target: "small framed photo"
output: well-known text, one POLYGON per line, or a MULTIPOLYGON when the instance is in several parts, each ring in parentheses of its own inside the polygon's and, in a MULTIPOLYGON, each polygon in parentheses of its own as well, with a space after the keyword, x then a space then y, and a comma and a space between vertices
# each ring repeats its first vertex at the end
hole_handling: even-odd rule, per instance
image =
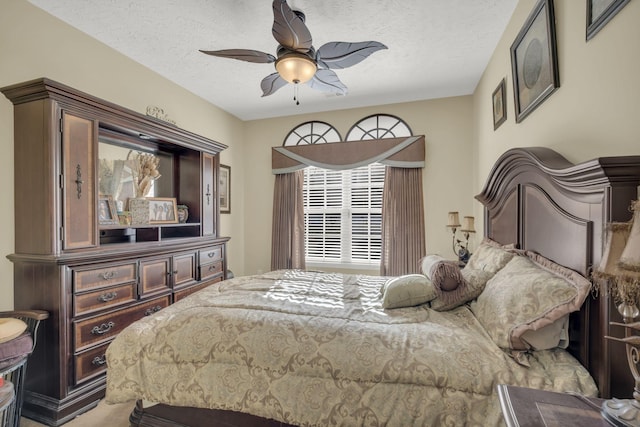
POLYGON ((148 202, 149 224, 169 224, 178 223, 177 205, 176 198, 147 197, 148 202))
POLYGON ((116 208, 116 204, 111 196, 100 196, 98 200, 98 221, 100 225, 117 225, 119 222, 119 218, 117 214, 116 208))
POLYGON ((231 171, 230 166, 220 164, 219 181, 219 193, 220 213, 231 213, 230 206, 231 176, 231 171))
POLYGON ((625 5, 629 3, 629 0, 586 0, 587 7, 586 38, 587 41, 594 37, 596 33, 606 25, 625 5))
POLYGON ((506 80, 504 77, 494 91, 492 95, 493 113, 493 118, 494 130, 496 130, 502 123, 506 121, 507 116, 506 107, 506 80))
POLYGON ((555 91, 559 86, 559 77, 556 42, 554 13, 552 0, 539 0, 510 48, 515 106, 515 119, 518 124, 555 91))

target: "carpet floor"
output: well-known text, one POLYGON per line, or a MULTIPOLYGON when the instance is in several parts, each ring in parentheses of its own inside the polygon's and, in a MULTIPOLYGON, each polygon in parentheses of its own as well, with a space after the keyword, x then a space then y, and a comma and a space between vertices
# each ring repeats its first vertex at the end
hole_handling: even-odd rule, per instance
MULTIPOLYGON (((63 425, 63 427, 129 427, 129 417, 136 403, 132 402, 121 404, 112 405, 105 403, 103 399, 95 408, 80 415, 69 422, 63 425)), ((35 421, 22 417, 20 427, 40 427, 45 425, 35 421)))

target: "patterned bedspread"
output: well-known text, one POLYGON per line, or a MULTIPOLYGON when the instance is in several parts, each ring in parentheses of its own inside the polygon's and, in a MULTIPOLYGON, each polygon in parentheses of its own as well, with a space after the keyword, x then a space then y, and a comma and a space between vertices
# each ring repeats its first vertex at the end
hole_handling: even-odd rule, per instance
POLYGON ((495 385, 502 383, 595 395, 598 391, 587 371, 564 350, 543 351, 529 355, 530 369, 519 365, 494 344, 465 306, 446 312, 437 312, 422 306, 384 311, 381 307, 379 289, 386 278, 289 270, 232 279, 209 287, 149 317, 136 322, 119 334, 108 349, 107 402, 116 403, 139 399, 179 406, 190 406, 238 411, 297 425, 386 425, 390 426, 457 425, 491 426, 502 424, 495 385))

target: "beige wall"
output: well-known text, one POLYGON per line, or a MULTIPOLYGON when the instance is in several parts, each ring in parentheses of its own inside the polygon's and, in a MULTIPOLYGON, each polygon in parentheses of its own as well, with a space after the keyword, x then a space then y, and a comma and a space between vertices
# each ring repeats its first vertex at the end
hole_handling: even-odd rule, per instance
MULTIPOLYGON (((474 187, 475 192, 480 190, 493 163, 501 153, 512 147, 545 146, 554 149, 573 162, 581 162, 597 157, 640 154, 640 111, 638 104, 640 88, 640 2, 631 0, 591 41, 585 42, 586 7, 584 1, 555 0, 556 26, 560 81, 560 88, 519 124, 515 124, 515 117, 510 57, 510 46, 536 2, 535 0, 521 0, 483 76, 474 93, 473 102, 477 165, 474 187), (507 79, 507 121, 497 130, 493 131, 491 94, 505 75, 507 79)), ((480 204, 476 203, 476 214, 480 213, 480 204)))
POLYGON ((363 118, 373 114, 391 114, 402 118, 416 135, 426 135, 426 166, 423 172, 427 252, 438 253, 449 258, 453 257, 451 246, 451 236, 445 228, 448 210, 459 210, 462 214, 471 214, 473 195, 470 185, 472 166, 472 98, 468 96, 338 111, 246 122, 245 137, 246 190, 245 195, 245 230, 246 234, 245 251, 245 269, 248 274, 270 270, 270 254, 273 187, 274 178, 271 174, 271 146, 280 146, 290 130, 304 122, 312 120, 324 121, 334 126, 344 138, 351 126, 363 118))
MULTIPOLYGON (((542 145, 556 149, 570 160, 577 162, 600 156, 639 154, 640 124, 637 101, 640 90, 640 46, 640 3, 631 1, 592 41, 585 42, 585 5, 583 1, 555 0, 561 87, 520 124, 515 125, 509 49, 536 0, 521 0, 473 96, 452 98, 248 122, 242 122, 163 78, 32 6, 25 0, 12 0, 3 6, 0 23, 0 87, 39 77, 48 77, 136 111, 144 112, 149 104, 161 107, 182 127, 229 145, 220 158, 223 163, 232 166, 232 215, 221 215, 222 234, 232 236, 229 248, 229 265, 237 276, 269 270, 273 177, 270 170, 270 147, 280 145, 289 130, 304 121, 321 120, 332 123, 344 136, 353 123, 370 114, 387 113, 403 118, 416 134, 425 134, 427 143, 426 166, 424 174, 427 251, 451 257, 450 237, 443 225, 449 210, 458 210, 464 215, 472 212, 481 218, 481 207, 472 198, 481 188, 492 164, 502 152, 511 147, 542 145), (495 132, 492 125, 491 93, 503 77, 507 77, 507 121, 495 132)), ((12 265, 3 255, 13 252, 13 112, 11 103, 0 96, 0 193, 6 202, 0 216, 0 310, 12 308, 12 265)))
MULTIPOLYGON (((47 77, 144 114, 148 105, 160 106, 181 127, 213 139, 229 146, 221 155, 222 162, 232 166, 232 184, 242 188, 244 165, 242 161, 243 122, 163 78, 31 5, 26 0, 13 0, 3 3, 0 23, 0 87, 42 77, 47 77)), ((0 189, 4 207, 0 212, 0 310, 11 309, 13 305, 13 266, 6 258, 14 249, 14 234, 13 192, 14 184, 13 151, 13 106, 4 96, 0 96, 0 189)), ((221 221, 221 234, 234 236, 229 245, 229 261, 231 269, 242 270, 243 232, 242 216, 223 215, 221 221)), ((242 211, 242 199, 236 198, 233 208, 242 211)), ((21 177, 18 170, 17 179, 21 177)))

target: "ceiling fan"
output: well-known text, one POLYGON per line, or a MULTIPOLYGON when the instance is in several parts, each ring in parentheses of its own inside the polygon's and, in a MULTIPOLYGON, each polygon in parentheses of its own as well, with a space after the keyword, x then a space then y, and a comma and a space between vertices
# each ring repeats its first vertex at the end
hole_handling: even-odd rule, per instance
POLYGON ((273 0, 273 9, 274 19, 272 33, 278 44, 277 57, 260 51, 244 49, 200 50, 200 52, 210 55, 256 63, 275 63, 276 72, 269 75, 262 80, 261 85, 264 97, 272 94, 288 83, 296 85, 306 83, 313 89, 328 93, 346 95, 347 89, 333 70, 347 68, 360 62, 376 51, 388 48, 384 44, 374 41, 350 43, 337 41, 326 43, 316 50, 312 45, 312 38, 309 30, 305 24, 305 15, 300 11, 292 10, 285 0, 273 0))

